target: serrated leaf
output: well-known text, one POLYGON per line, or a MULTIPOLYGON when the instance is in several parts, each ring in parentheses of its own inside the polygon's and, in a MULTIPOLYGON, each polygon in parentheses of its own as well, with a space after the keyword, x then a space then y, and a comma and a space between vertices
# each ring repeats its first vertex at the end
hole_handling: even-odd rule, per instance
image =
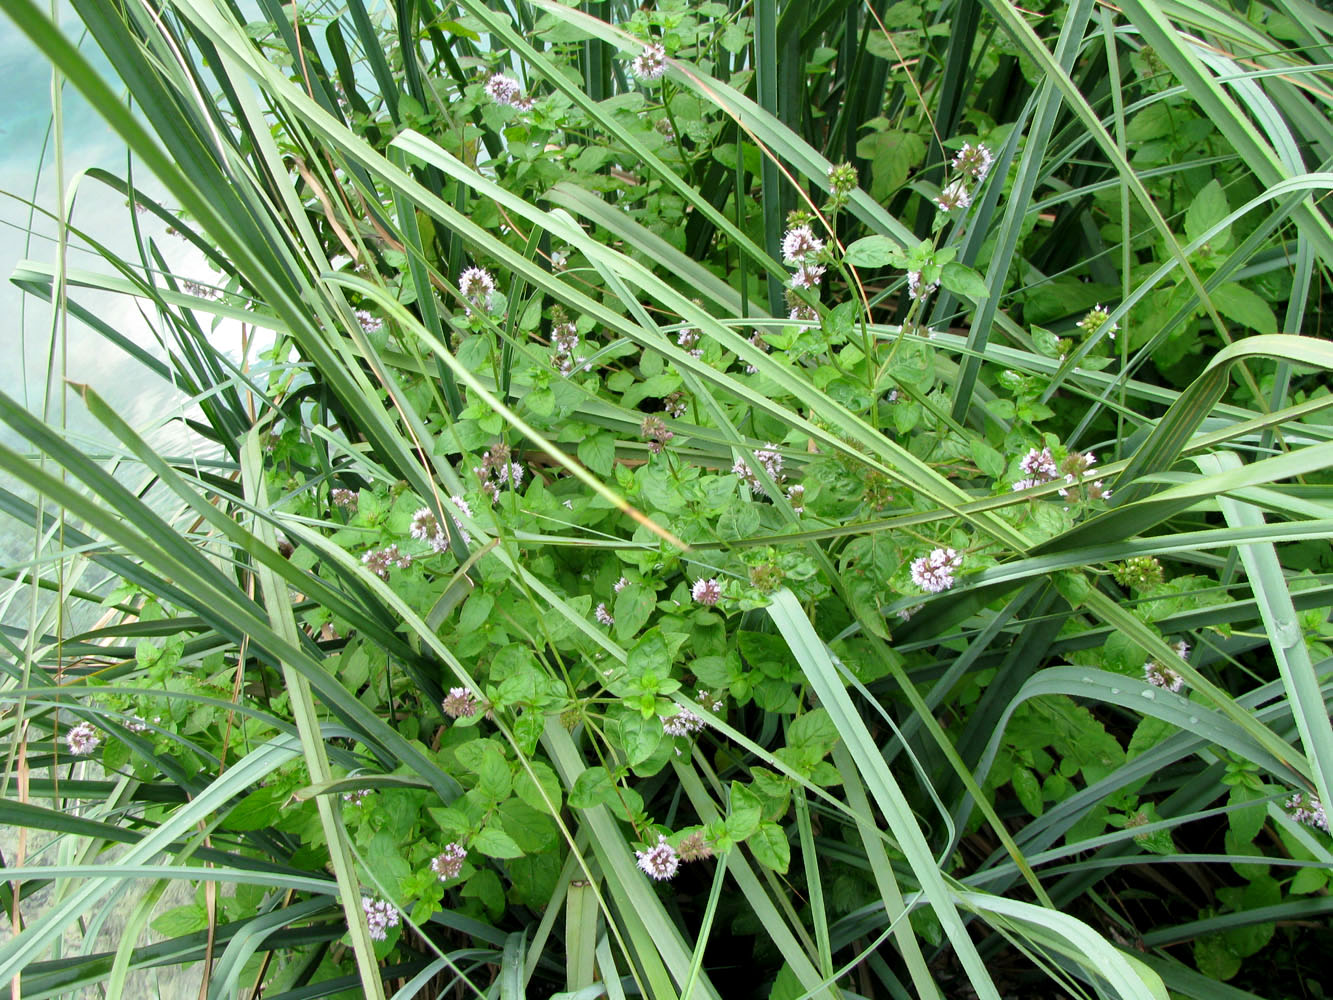
POLYGON ((615 438, 610 432, 602 431, 580 440, 577 449, 578 459, 592 471, 603 476, 610 476, 613 470, 615 454, 615 438))
POLYGON ((873 235, 856 240, 848 246, 844 258, 845 262, 851 266, 872 268, 886 266, 893 262, 900 250, 897 243, 885 236, 873 235))
POLYGON ((579 775, 569 793, 569 803, 572 808, 585 809, 614 802, 616 796, 615 787, 605 767, 595 766, 587 769, 579 775))
POLYGON ((764 821, 752 835, 747 839, 747 843, 756 861, 780 874, 786 874, 790 863, 790 846, 782 826, 774 822, 764 821))
POLYGON ((731 785, 730 808, 726 823, 727 834, 735 841, 742 841, 751 836, 760 826, 762 819, 762 802, 759 796, 746 785, 733 781, 731 785))
POLYGON ((944 287, 955 294, 973 300, 986 298, 989 294, 989 290, 980 274, 971 268, 956 262, 949 262, 941 269, 940 280, 944 287))
POLYGON ((1277 334, 1278 325, 1275 314, 1269 304, 1251 290, 1237 283, 1225 283, 1208 293, 1214 305, 1225 318, 1262 334, 1277 334))
MULTIPOLYGON (((1223 220, 1229 212, 1230 208, 1224 190, 1217 179, 1212 179, 1196 195, 1187 210, 1184 223, 1187 240, 1192 242, 1202 237, 1207 230, 1223 220)), ((1221 249, 1230 241, 1229 228, 1216 235, 1209 242, 1213 250, 1221 249)))
POLYGON ((493 858, 508 859, 520 857, 525 853, 511 837, 502 830, 494 826, 487 826, 474 838, 469 849, 493 858))

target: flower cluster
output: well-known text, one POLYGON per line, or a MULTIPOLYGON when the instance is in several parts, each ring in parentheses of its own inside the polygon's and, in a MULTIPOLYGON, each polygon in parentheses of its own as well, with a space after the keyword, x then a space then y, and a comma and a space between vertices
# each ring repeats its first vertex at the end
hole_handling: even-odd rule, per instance
POLYGON ((373 940, 382 941, 386 939, 388 929, 398 926, 400 917, 397 909, 389 902, 385 900, 363 896, 361 902, 369 927, 370 936, 373 940))
POLYGON ((666 70, 666 54, 664 46, 660 43, 654 42, 646 45, 641 54, 632 61, 631 68, 634 75, 641 80, 646 81, 656 80, 663 76, 666 70))
POLYGON ((1180 673, 1170 667, 1154 661, 1149 661, 1144 664, 1144 677, 1148 684, 1176 693, 1184 687, 1184 678, 1180 673))
POLYGON ((1115 333, 1119 328, 1117 323, 1113 322, 1108 323, 1111 314, 1098 303, 1077 323, 1078 327, 1088 334, 1093 334, 1103 329, 1111 339, 1115 340, 1115 333))
POLYGON ((442 882, 456 877, 460 874, 467 852, 459 843, 453 842, 445 846, 444 850, 430 861, 430 869, 442 882))
POLYGON ((637 864, 640 869, 655 880, 661 881, 671 879, 679 868, 680 858, 678 852, 668 843, 665 835, 659 834, 657 845, 644 851, 636 851, 637 864))
MULTIPOLYGON (((1150 684, 1177 694, 1183 687, 1185 682, 1183 676, 1177 671, 1168 666, 1150 660, 1143 665, 1145 680, 1150 684)), ((1171 647, 1181 660, 1187 660, 1190 652, 1190 645, 1182 639, 1171 643, 1171 647)))
POLYGON ((455 719, 474 716, 478 709, 476 698, 471 691, 464 687, 452 687, 447 693, 441 704, 442 710, 447 717, 455 719))
POLYGON ((347 509, 355 507, 358 501, 358 494, 353 490, 342 488, 334 488, 331 492, 331 499, 334 505, 340 508, 347 509))
POLYGON ((666 413, 674 419, 680 419, 684 417, 688 407, 686 394, 682 391, 677 390, 667 395, 663 400, 663 407, 666 413))
POLYGON ((571 322, 556 323, 552 328, 551 341, 553 352, 551 364, 561 375, 568 376, 581 366, 585 366, 587 357, 576 355, 580 340, 575 324, 571 322))
POLYGON ((953 159, 953 166, 955 170, 979 184, 986 178, 993 164, 993 153, 983 144, 964 143, 953 159))
POLYGON ((1111 490, 1105 488, 1102 479, 1088 483, 1083 481, 1098 460, 1092 452, 1080 454, 1075 452, 1070 454, 1061 465, 1061 469, 1065 474, 1065 486, 1058 490, 1059 496, 1068 498, 1069 488, 1081 482, 1089 499, 1110 500, 1111 490))
POLYGON ((959 176, 945 185, 935 202, 941 210, 947 212, 968 208, 972 201, 972 192, 969 188, 969 180, 979 187, 988 174, 993 163, 993 155, 986 145, 966 143, 962 146, 953 159, 952 166, 959 176))
POLYGON ((390 567, 407 568, 413 563, 411 555, 400 550, 396 543, 381 549, 370 550, 363 555, 362 561, 369 569, 383 580, 388 580, 390 567))
POLYGON ((1040 449, 1031 448, 1019 464, 1019 468, 1025 477, 1014 482, 1012 489, 1018 491, 1052 482, 1059 476, 1059 469, 1050 450, 1048 447, 1040 449))
POLYGON ((805 509, 804 503, 805 487, 799 484, 791 485, 787 490, 787 499, 794 513, 799 514, 803 513, 805 509))
POLYGON ((684 328, 678 332, 676 339, 679 346, 696 359, 702 357, 703 352, 702 348, 697 346, 701 338, 700 332, 692 328, 684 328))
POLYGON ((595 619, 602 625, 608 627, 614 625, 614 617, 607 608, 605 602, 599 602, 594 612, 595 619))
POLYGON ((783 237, 782 248, 784 262, 795 267, 810 262, 824 249, 824 242, 816 236, 808 223, 803 223, 787 230, 783 237))
POLYGON ((1325 809, 1318 797, 1302 792, 1296 792, 1286 801, 1285 806, 1294 821, 1309 825, 1322 830, 1326 833, 1330 833, 1330 826, 1325 809))
POLYGON ((858 175, 855 167, 849 161, 838 165, 831 166, 827 174, 830 195, 828 205, 829 210, 835 210, 845 205, 849 200, 852 193, 856 189, 858 181, 858 175))
POLYGON ((413 515, 410 526, 410 535, 415 539, 426 542, 438 553, 442 553, 448 549, 449 543, 447 532, 439 522, 434 512, 428 507, 421 507, 413 515))
POLYGON ((1121 586, 1130 586, 1140 589, 1163 582, 1164 574, 1162 563, 1154 556, 1133 556, 1113 568, 1112 575, 1121 586))
POLYGON ((467 311, 470 316, 472 307, 487 312, 491 309, 496 286, 493 278, 485 269, 475 266, 470 266, 459 275, 459 290, 469 307, 467 311))
POLYGON ((702 730, 704 726, 703 719, 686 709, 681 709, 674 715, 661 718, 663 729, 667 735, 675 737, 689 737, 702 730))
POLYGON ((342 797, 342 801, 352 806, 360 806, 373 793, 373 789, 364 788, 362 789, 357 789, 343 793, 342 797))
POLYGON ((910 298, 917 301, 923 301, 939 288, 939 281, 933 281, 923 285, 921 271, 907 271, 908 294, 910 298))
POLYGON ((661 418, 649 415, 642 421, 640 431, 642 436, 649 441, 649 450, 654 454, 660 454, 667 443, 674 437, 674 433, 667 427, 661 418))
POLYGON ((952 587, 955 582, 954 571, 962 565, 962 556, 952 548, 936 548, 928 555, 917 558, 911 563, 910 570, 912 582, 922 589, 929 592, 941 592, 952 587))
POLYGON ((717 605, 721 597, 721 585, 716 578, 698 579, 693 585, 691 591, 692 599, 696 602, 708 606, 717 605))
POLYGON ((366 310, 356 310, 355 316, 363 331, 368 334, 373 334, 379 332, 383 326, 383 320, 366 310))
POLYGON ((485 452, 480 465, 472 468, 481 483, 481 487, 491 498, 494 503, 498 501, 501 489, 507 486, 515 490, 520 489, 524 476, 524 469, 512 460, 509 448, 503 444, 498 444, 485 452))
MULTIPOLYGON (((770 349, 768 343, 764 340, 760 331, 755 329, 749 338, 749 343, 763 353, 768 354, 770 349)), ((759 371, 755 365, 747 363, 745 371, 749 374, 755 374, 759 371)))
POLYGON ((534 103, 534 99, 523 95, 521 86, 516 80, 499 73, 490 76, 485 83, 485 91, 492 101, 500 105, 511 106, 523 111, 530 110, 534 103))
POLYGON ((705 839, 701 833, 696 831, 687 835, 681 840, 678 851, 679 858, 683 862, 691 862, 701 860, 705 860, 714 856, 713 846, 705 839))
POLYGON ((90 722, 82 721, 70 728, 65 736, 65 741, 71 753, 78 756, 86 756, 92 754, 101 743, 101 739, 96 728, 90 722))
MULTIPOLYGON (((753 460, 765 470, 776 485, 781 486, 787 480, 783 468, 784 460, 776 445, 768 442, 764 447, 753 452, 753 460)), ((733 465, 732 472, 743 479, 753 493, 767 495, 767 489, 744 458, 737 458, 733 465)))

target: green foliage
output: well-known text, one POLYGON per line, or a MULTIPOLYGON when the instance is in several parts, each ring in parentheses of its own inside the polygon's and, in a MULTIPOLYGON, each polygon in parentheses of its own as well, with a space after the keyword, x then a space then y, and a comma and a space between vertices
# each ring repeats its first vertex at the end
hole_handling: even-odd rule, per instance
POLYGON ((136 253, 89 272, 25 260, 13 280, 193 397, 191 455, 162 450, 89 387, 64 388, 115 441, 118 471, 61 426, 3 398, 2 509, 36 539, 33 558, 9 569, 31 603, 7 637, 8 823, 65 837, 60 868, 10 871, 24 901, 45 878, 63 883, 56 902, 0 948, 0 976, 35 998, 209 957, 216 994, 391 996, 387 975, 449 995, 621 995, 623 973, 643 997, 953 995, 960 969, 979 998, 1034 991, 1030 958, 1069 994, 1212 997, 1211 988, 1302 990, 1287 971, 1318 960, 1319 936, 1306 920, 1328 888, 1329 725, 1330 348, 1319 325, 1333 237, 1320 197, 1333 182, 1302 159, 1333 139, 1312 102, 1331 81, 1316 57, 1333 23, 1269 7, 1048 4, 894 3, 885 9, 772 3, 409 5, 394 11, 266 6, 253 24, 193 0, 75 8, 133 97, 133 114, 37 6, 17 0, 5 12, 129 145, 134 176, 88 175, 127 206, 136 253), (196 900, 135 917, 168 941, 123 940, 112 961, 50 949, 85 914, 98 927, 127 877, 197 882, 196 900), (163 357, 140 350, 83 304, 92 290, 149 301, 163 357), (738 987, 712 929, 754 939, 755 960, 738 987), (207 281, 184 277, 166 222, 209 261, 207 281), (239 360, 223 344, 237 323, 247 331, 239 360))

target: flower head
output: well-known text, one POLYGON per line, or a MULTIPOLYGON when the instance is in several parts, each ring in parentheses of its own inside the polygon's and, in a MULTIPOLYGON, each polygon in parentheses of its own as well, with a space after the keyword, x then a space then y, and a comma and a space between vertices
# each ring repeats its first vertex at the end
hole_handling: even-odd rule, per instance
POLYGON ((680 860, 678 853, 667 841, 665 835, 659 834, 658 841, 654 847, 644 851, 636 851, 637 864, 639 868, 655 880, 661 881, 671 879, 678 869, 680 860))
POLYGON ((382 941, 386 939, 388 929, 398 926, 400 917, 397 910, 392 904, 385 900, 363 896, 361 902, 369 927, 370 937, 374 940, 382 941))
POLYGON ((1184 687, 1184 678, 1180 673, 1168 666, 1160 664, 1155 661, 1149 661, 1144 664, 1144 677, 1148 684, 1176 693, 1184 687))
POLYGON ((823 265, 812 264, 807 262, 802 262, 797 268, 791 280, 791 287, 809 289, 819 286, 826 269, 823 265))
POLYGON ((1098 303, 1076 325, 1090 335, 1104 329, 1108 336, 1114 340, 1116 332, 1119 328, 1117 323, 1113 322, 1108 323, 1111 314, 1098 303))
POLYGON ((521 88, 518 82, 507 76, 498 73, 491 76, 485 86, 486 93, 496 103, 504 105, 513 105, 520 98, 521 88))
POLYGON ((1112 569, 1112 573, 1117 582, 1124 586, 1130 586, 1141 589, 1148 586, 1162 583, 1164 579, 1164 570, 1159 560, 1152 556, 1133 556, 1112 569))
POLYGON ((705 839, 701 833, 696 831, 682 838, 678 852, 679 857, 682 862, 691 862, 701 860, 705 860, 714 856, 713 846, 705 839))
POLYGON ((793 512, 799 514, 804 512, 805 508, 804 504, 805 488, 803 485, 797 484, 789 487, 787 491, 787 499, 792 508, 793 512))
POLYGON ((923 590, 930 592, 941 592, 952 587, 955 583, 954 572, 962 564, 962 556, 953 548, 936 548, 928 555, 920 557, 913 561, 910 568, 912 581, 923 590))
POLYGON ((463 296, 472 306, 488 311, 491 307, 495 284, 493 278, 485 269, 472 265, 461 273, 459 279, 459 289, 463 296))
MULTIPOLYGON (((776 444, 768 443, 764 448, 758 449, 753 453, 754 460, 766 471, 775 484, 782 485, 786 479, 783 469, 784 459, 776 444)), ((732 472, 744 479, 753 493, 767 493, 763 483, 743 458, 738 458, 733 465, 732 472)))
POLYGON ((431 870, 442 882, 456 877, 460 874, 467 852, 460 843, 454 842, 447 845, 442 852, 433 858, 430 863, 431 870))
POLYGON ((65 736, 65 741, 71 753, 78 756, 87 756, 94 752, 101 742, 97 729, 89 722, 81 721, 69 729, 65 736))
POLYGON ((993 164, 993 153, 983 144, 975 144, 965 143, 959 150, 955 156, 953 162, 954 169, 979 183, 984 180, 993 164))
POLYGON ((802 264, 825 248, 823 241, 816 236, 809 225, 805 224, 789 229, 783 236, 782 249, 784 261, 790 265, 802 264))
POLYGON ((664 47, 661 43, 654 42, 646 45, 642 53, 633 60, 631 66, 633 74, 641 80, 647 81, 657 79, 663 76, 666 70, 666 53, 664 47))
POLYGON ((400 550, 397 544, 391 544, 383 549, 371 550, 365 553, 362 558, 363 563, 374 573, 382 579, 388 580, 390 567, 406 568, 410 566, 412 561, 411 555, 400 550))
POLYGON ((675 737, 688 737, 702 730, 704 723, 700 717, 685 709, 681 709, 674 715, 661 718, 663 729, 666 734, 675 737))
POLYGON ((1049 448, 1045 447, 1039 450, 1035 448, 1031 449, 1019 463, 1020 471, 1040 483, 1050 482, 1057 478, 1059 471, 1053 456, 1049 448))
MULTIPOLYGON (((472 512, 465 498, 451 495, 448 499, 461 514, 468 517, 472 517, 472 512)), ((471 536, 459 519, 451 516, 454 525, 460 536, 462 542, 466 545, 471 543, 471 536)))
POLYGON ((595 610, 594 615, 597 621, 604 626, 609 627, 613 625, 615 620, 613 616, 607 608, 605 602, 599 602, 595 610))
POLYGON ((355 507, 358 501, 358 494, 353 490, 342 488, 334 488, 331 492, 331 499, 335 506, 345 509, 355 507))
POLYGON ((439 523, 433 511, 428 507, 421 507, 413 515, 410 527, 410 535, 415 539, 429 543, 436 552, 444 552, 448 547, 448 541, 447 534, 439 523))
POLYGON ((366 310, 356 310, 355 316, 359 324, 366 333, 371 334, 379 332, 383 326, 383 320, 366 310))
POLYGON ((715 578, 697 580, 693 585, 691 591, 692 599, 696 602, 708 606, 715 606, 721 598, 721 587, 719 581, 715 578))
POLYGON ((464 687, 452 687, 447 693, 441 704, 444 714, 453 719, 475 716, 477 710, 477 703, 475 697, 470 690, 464 687))
POLYGON ((849 161, 839 165, 831 166, 827 175, 831 194, 835 202, 839 204, 845 203, 849 196, 857 188, 858 178, 856 169, 849 161))
POLYGON ((626 577, 622 575, 613 586, 613 592, 618 593, 629 585, 630 581, 626 577))
POLYGON ((945 186, 936 200, 937 204, 941 210, 948 212, 957 209, 966 209, 971 203, 971 198, 966 185, 962 179, 957 179, 945 186))
POLYGON ((1296 792, 1285 802, 1285 807, 1290 813, 1293 820, 1321 829, 1327 833, 1331 831, 1326 812, 1323 805, 1317 797, 1304 792, 1296 792))
POLYGON ((920 271, 907 271, 907 280, 909 297, 920 302, 930 296, 939 286, 939 281, 934 281, 923 285, 921 280, 922 276, 920 271))
POLYGON ((373 793, 373 789, 367 788, 353 790, 343 793, 342 798, 343 802, 353 806, 358 806, 362 805, 366 798, 373 793))

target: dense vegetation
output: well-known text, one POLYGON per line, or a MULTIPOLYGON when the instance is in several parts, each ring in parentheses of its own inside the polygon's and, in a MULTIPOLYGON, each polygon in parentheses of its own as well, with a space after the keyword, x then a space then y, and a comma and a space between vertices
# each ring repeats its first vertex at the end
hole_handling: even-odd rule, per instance
MULTIPOLYGON (((34 536, 33 559, 9 568, 28 623, 4 630, 5 821, 50 847, 13 859, 0 898, 17 931, 0 948, 0 978, 16 997, 148 995, 155 967, 194 965, 209 997, 953 997, 1325 997, 1329 925, 1333 553, 1333 351, 1323 326, 1333 234, 1323 201, 1333 182, 1333 16, 1303 0, 1015 4, 969 0, 684 2, 297 4, 260 0, 258 20, 205 0, 74 0, 73 9, 122 82, 111 85, 32 0, 8 0, 4 12, 129 145, 131 170, 89 174, 81 189, 123 201, 138 251, 77 272, 55 259, 25 262, 12 279, 56 316, 84 322, 189 398, 193 454, 166 453, 87 385, 58 389, 119 443, 111 456, 89 452, 52 415, 0 398, 0 416, 25 445, 0 448, 0 507, 34 536), (92 289, 139 298, 164 347, 153 355, 80 302, 92 289), (212 275, 176 273, 186 242, 207 256, 212 275), (110 953, 91 946, 112 915, 127 927, 110 953), (158 905, 169 883, 197 885, 193 903, 158 905)), ((74 211, 61 236, 96 249, 74 211)))

